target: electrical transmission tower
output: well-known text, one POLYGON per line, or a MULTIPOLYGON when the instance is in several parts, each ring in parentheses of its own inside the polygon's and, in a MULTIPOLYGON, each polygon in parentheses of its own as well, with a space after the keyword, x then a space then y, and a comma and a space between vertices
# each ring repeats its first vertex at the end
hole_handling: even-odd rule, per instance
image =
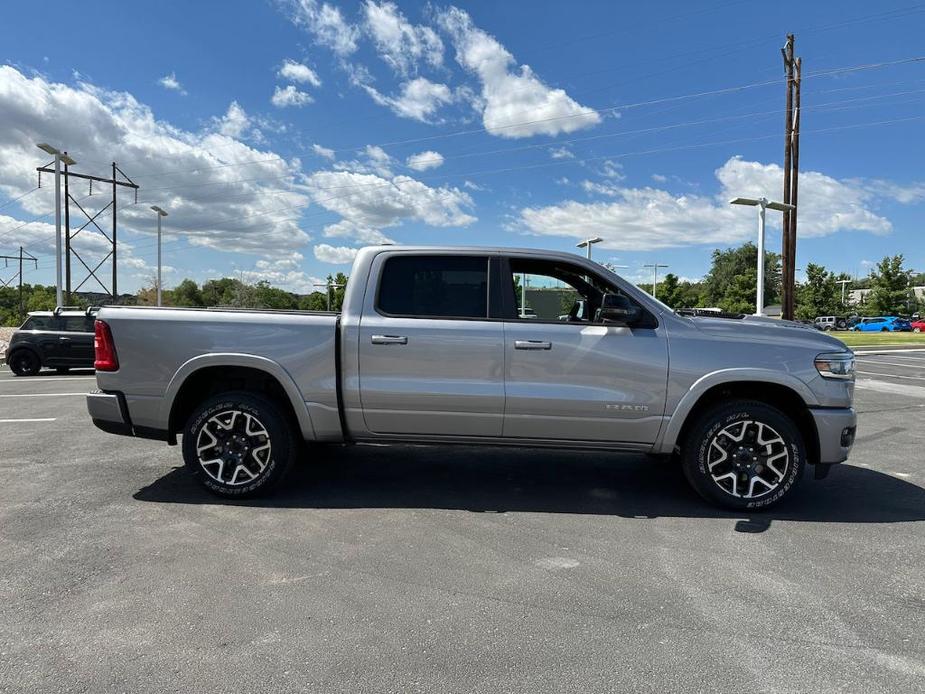
POLYGON ((9 267, 9 261, 18 261, 18 271, 7 280, 0 276, 0 284, 4 287, 9 287, 18 277, 19 304, 20 322, 24 321, 25 317, 25 310, 23 298, 23 264, 24 260, 35 263, 35 267, 37 270, 37 260, 34 256, 27 252, 26 253, 21 245, 17 256, 5 255, 0 255, 0 259, 3 259, 5 268, 9 267))
MULTIPOLYGON (((117 240, 118 229, 117 218, 117 194, 119 186, 134 190, 134 202, 137 203, 137 192, 139 188, 113 161, 111 178, 107 178, 69 171, 67 162, 61 174, 63 181, 65 204, 64 210, 65 278, 66 303, 71 304, 72 284, 72 255, 88 273, 72 292, 78 292, 91 277, 101 286, 104 292, 110 294, 113 303, 118 303, 117 240), (111 187, 111 200, 103 207, 91 215, 70 192, 69 178, 81 179, 89 181, 89 194, 92 195, 94 181, 111 187), (94 229, 109 242, 111 249, 107 255, 91 269, 90 265, 85 261, 74 247, 71 241, 87 228, 89 234, 94 229), (70 220, 70 209, 72 203, 85 221, 72 234, 70 220), (111 234, 107 234, 96 220, 110 208, 112 215, 111 234), (111 259, 111 289, 97 274, 101 267, 111 259)), ((47 165, 37 169, 41 188, 41 173, 54 174, 54 169, 47 165)))

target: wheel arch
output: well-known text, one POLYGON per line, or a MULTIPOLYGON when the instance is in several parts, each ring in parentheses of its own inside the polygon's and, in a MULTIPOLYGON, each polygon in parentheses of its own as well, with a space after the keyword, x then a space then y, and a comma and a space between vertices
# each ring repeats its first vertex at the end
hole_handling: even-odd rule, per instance
POLYGON ((704 377, 683 397, 667 425, 658 451, 670 454, 683 440, 690 428, 705 410, 721 402, 732 399, 744 399, 761 402, 776 408, 792 419, 803 437, 807 453, 807 462, 814 463, 819 460, 819 442, 815 422, 809 409, 816 402, 812 392, 801 382, 774 372, 774 377, 741 374, 737 377, 704 377))
POLYGON ((299 428, 302 438, 309 440, 316 438, 310 415, 296 385, 286 371, 276 362, 256 355, 236 354, 210 354, 192 359, 181 366, 168 385, 165 395, 161 419, 166 422, 169 440, 173 442, 196 405, 212 395, 222 392, 237 390, 256 393, 270 398, 277 403, 299 428))

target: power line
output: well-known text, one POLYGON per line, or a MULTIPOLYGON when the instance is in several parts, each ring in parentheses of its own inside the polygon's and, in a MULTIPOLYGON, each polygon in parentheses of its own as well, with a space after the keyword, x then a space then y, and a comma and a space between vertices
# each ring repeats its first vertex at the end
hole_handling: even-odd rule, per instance
POLYGON ((37 186, 16 197, 9 200, 5 204, 0 205, 0 210, 26 197, 34 192, 40 188, 37 186))

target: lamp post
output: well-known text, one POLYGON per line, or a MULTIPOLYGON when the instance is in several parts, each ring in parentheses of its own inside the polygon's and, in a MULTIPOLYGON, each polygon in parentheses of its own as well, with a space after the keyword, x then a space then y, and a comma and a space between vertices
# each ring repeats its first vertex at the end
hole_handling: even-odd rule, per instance
POLYGON ((161 246, 162 226, 161 222, 163 217, 167 217, 167 212, 157 206, 152 206, 151 209, 156 212, 157 218, 157 277, 156 304, 158 307, 162 306, 162 259, 161 246))
POLYGON ((755 199, 738 197, 730 201, 731 204, 754 206, 758 207, 758 245, 756 306, 755 316, 762 316, 764 305, 764 284, 765 264, 764 260, 765 254, 764 248, 765 244, 765 214, 767 208, 779 211, 792 211, 797 208, 793 205, 788 203, 772 202, 763 197, 755 199))
POLYGON ((575 246, 578 248, 587 248, 587 259, 591 260, 591 251, 592 245, 603 241, 602 237, 592 237, 582 241, 575 246))
POLYGON ((658 268, 666 268, 670 266, 666 264, 661 264, 657 263, 642 265, 646 268, 650 267, 653 268, 653 275, 652 294, 653 298, 657 298, 656 294, 657 282, 658 268))
POLYGON ((69 165, 73 165, 77 163, 66 154, 46 143, 38 143, 36 147, 54 156, 55 182, 55 215, 56 237, 55 241, 56 255, 56 305, 59 307, 63 305, 62 286, 63 282, 62 275, 62 247, 61 214, 60 166, 62 161, 69 165))
POLYGON ((845 290, 847 284, 850 284, 854 281, 850 279, 845 279, 841 280, 837 280, 836 283, 841 285, 841 303, 844 308, 845 304, 845 290))

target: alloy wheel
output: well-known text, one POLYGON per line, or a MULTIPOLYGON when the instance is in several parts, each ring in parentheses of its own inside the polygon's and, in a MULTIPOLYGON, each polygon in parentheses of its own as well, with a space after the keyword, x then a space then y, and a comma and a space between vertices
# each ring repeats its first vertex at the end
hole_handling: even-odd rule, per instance
POLYGON ((255 415, 232 408, 211 416, 203 425, 197 437, 196 452, 199 464, 209 477, 223 485, 238 486, 251 482, 260 476, 272 461, 272 451, 269 433, 263 424, 255 415))
POLYGON ((711 439, 708 448, 707 465, 712 481, 726 493, 738 498, 753 499, 765 496, 775 491, 787 476, 791 463, 790 455, 787 444, 777 431, 765 423, 754 420, 744 420, 729 425, 717 432, 711 439))

